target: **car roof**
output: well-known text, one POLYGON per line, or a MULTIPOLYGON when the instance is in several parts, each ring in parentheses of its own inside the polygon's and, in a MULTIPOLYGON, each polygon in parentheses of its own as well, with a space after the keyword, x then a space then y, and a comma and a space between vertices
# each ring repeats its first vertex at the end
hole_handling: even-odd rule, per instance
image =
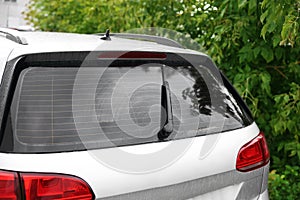
MULTIPOLYGON (((180 53, 189 54, 194 54, 198 55, 207 56, 205 54, 192 50, 179 47, 179 44, 174 46, 167 45, 158 43, 154 41, 147 41, 139 39, 126 38, 122 37, 115 36, 112 34, 109 40, 103 40, 100 35, 84 34, 69 33, 47 32, 29 32, 19 31, 3 28, 1 28, 0 31, 6 31, 10 34, 15 36, 21 40, 18 42, 9 40, 4 37, 0 37, 1 48, 13 48, 13 50, 9 57, 9 61, 10 60, 22 55, 37 53, 57 52, 80 51, 95 51, 93 50, 102 51, 147 51, 180 53)), ((158 37, 157 38, 163 39, 165 38, 158 37)))

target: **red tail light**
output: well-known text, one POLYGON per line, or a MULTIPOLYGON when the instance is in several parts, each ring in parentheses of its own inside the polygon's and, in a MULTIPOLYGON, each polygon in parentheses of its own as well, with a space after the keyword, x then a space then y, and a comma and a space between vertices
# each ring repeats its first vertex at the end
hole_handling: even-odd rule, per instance
POLYGON ((11 200, 15 200, 19 199, 20 193, 20 191, 18 177, 17 173, 13 172, 4 171, 0 171, 0 199, 11 200))
POLYGON ((261 132, 258 136, 243 146, 240 150, 237 157, 236 165, 236 169, 240 171, 245 172, 250 171, 256 169, 265 165, 269 162, 270 157, 268 147, 267 148, 267 143, 263 133, 261 132))
POLYGON ((29 200, 41 199, 72 200, 78 199, 83 200, 90 200, 94 198, 94 196, 88 184, 81 179, 76 177, 67 175, 51 174, 25 173, 19 173, 19 176, 17 172, 12 172, 0 171, 0 199, 13 200, 20 199, 21 195, 21 190, 24 191, 24 199, 29 200), (19 180, 20 176, 21 181, 19 180))
POLYGON ((93 196, 88 185, 82 180, 76 177, 69 176, 63 175, 57 175, 31 174, 21 173, 22 180, 24 185, 26 199, 47 199, 72 200, 74 199, 89 200, 93 198, 93 196))

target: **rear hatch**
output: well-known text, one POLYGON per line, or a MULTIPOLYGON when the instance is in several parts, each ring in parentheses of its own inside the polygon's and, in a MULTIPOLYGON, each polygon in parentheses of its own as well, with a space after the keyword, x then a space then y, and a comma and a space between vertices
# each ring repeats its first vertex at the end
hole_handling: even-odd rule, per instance
POLYGON ((259 133, 257 126, 253 122, 250 112, 235 91, 209 58, 198 55, 135 51, 133 52, 75 52, 32 54, 21 57, 10 62, 7 66, 1 89, 4 95, 2 101, 2 118, 0 151, 11 154, 1 154, 1 159, 6 161, 0 165, 1 169, 6 169, 24 172, 41 172, 70 174, 81 178, 89 184, 96 198, 129 199, 187 199, 199 196, 209 198, 213 195, 224 195, 229 198, 256 198, 261 191, 262 178, 263 168, 246 173, 242 173, 235 170, 236 159, 239 149, 259 133), (18 159, 23 165, 15 164, 18 159))

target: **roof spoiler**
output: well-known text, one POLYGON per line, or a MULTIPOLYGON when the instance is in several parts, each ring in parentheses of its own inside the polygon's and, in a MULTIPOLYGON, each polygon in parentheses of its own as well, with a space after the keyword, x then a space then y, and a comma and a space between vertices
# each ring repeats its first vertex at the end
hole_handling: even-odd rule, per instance
POLYGON ((13 30, 6 28, 0 28, 0 35, 4 35, 6 39, 7 39, 22 45, 28 45, 28 44, 25 38, 18 35, 18 31, 13 30))
MULTIPOLYGON (((140 34, 122 33, 113 33, 108 35, 121 38, 132 39, 143 40, 147 41, 156 42, 156 43, 168 46, 179 48, 184 48, 182 45, 175 41, 164 37, 150 35, 140 34)), ((99 33, 95 35, 99 35, 104 36, 107 34, 101 33, 99 33)))

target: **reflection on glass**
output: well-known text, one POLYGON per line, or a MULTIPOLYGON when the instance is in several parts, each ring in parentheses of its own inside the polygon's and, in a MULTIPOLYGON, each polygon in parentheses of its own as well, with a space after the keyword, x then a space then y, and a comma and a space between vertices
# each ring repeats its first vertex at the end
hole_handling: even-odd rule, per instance
POLYGON ((225 130, 232 130, 243 126, 242 116, 242 112, 238 104, 220 80, 207 68, 200 65, 196 67, 188 66, 168 67, 166 71, 167 80, 169 84, 174 97, 172 99, 173 111, 177 119, 177 126, 181 127, 178 134, 180 135, 189 132, 196 134, 205 134, 224 131, 225 130), (178 102, 181 107, 178 106, 178 102), (174 101, 173 99, 178 99, 174 101))

